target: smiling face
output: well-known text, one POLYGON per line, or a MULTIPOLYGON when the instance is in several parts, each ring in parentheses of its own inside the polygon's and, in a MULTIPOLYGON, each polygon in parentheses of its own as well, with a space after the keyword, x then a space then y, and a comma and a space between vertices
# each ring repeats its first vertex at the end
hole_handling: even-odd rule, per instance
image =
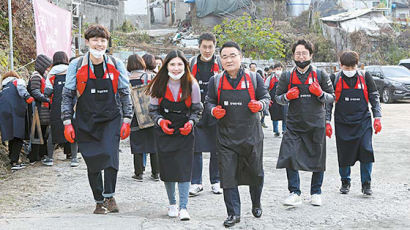
POLYGON ((213 41, 209 40, 203 40, 200 45, 199 47, 201 55, 206 59, 210 59, 214 54, 215 50, 215 45, 213 41))
POLYGON ((168 72, 173 73, 171 74, 177 75, 183 72, 185 67, 184 63, 182 59, 178 57, 175 57, 168 62, 167 66, 168 72))
POLYGON ((108 45, 108 40, 105 38, 97 37, 93 37, 88 40, 85 40, 85 44, 92 49, 98 50, 99 51, 106 50, 108 45))
POLYGON ((297 45, 294 54, 294 60, 302 62, 307 61, 312 59, 313 54, 310 54, 309 50, 304 47, 306 46, 302 45, 297 45))
POLYGON ((238 49, 237 49, 234 47, 224 47, 221 53, 221 62, 223 67, 228 73, 230 72, 234 72, 239 70, 241 66, 241 62, 242 56, 238 49))

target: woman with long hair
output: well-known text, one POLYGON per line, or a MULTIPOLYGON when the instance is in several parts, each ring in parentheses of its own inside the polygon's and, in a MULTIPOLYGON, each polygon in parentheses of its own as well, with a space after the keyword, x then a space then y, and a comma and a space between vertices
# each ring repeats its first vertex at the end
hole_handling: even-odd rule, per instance
POLYGON ((163 66, 148 86, 147 92, 151 97, 150 108, 150 115, 156 125, 155 132, 156 143, 159 160, 160 174, 161 181, 164 181, 169 201, 168 216, 173 217, 179 216, 180 220, 189 220, 190 217, 187 211, 187 206, 190 182, 191 181, 192 165, 194 149, 194 136, 193 128, 200 118, 203 108, 201 101, 199 86, 197 82, 192 76, 189 69, 189 64, 184 55, 181 51, 176 50, 171 52, 166 56, 163 66), (176 204, 175 193, 175 186, 178 181, 179 199, 179 212, 176 204))

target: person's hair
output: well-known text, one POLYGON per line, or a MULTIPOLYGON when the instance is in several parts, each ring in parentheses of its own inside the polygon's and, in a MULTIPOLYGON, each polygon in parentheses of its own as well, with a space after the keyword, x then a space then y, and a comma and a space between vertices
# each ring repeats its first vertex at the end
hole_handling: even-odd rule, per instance
POLYGON ((144 60, 145 64, 147 70, 151 70, 151 71, 155 69, 156 68, 156 64, 154 55, 147 53, 143 55, 142 58, 144 60))
POLYGON ((55 52, 53 56, 53 61, 52 66, 54 66, 62 64, 68 65, 69 63, 68 57, 66 53, 63 51, 57 51, 59 52, 55 52))
POLYGON ((162 64, 164 62, 163 58, 162 58, 159 56, 155 56, 155 60, 161 60, 162 64))
POLYGON ((212 41, 215 46, 216 42, 216 38, 214 34, 210 33, 204 33, 200 35, 199 40, 199 46, 203 43, 201 42, 205 40, 209 41, 212 41))
POLYGON ((270 68, 268 69, 273 70, 274 68, 274 66, 272 65, 268 67, 270 68))
POLYGON ((145 70, 145 61, 137 54, 133 54, 128 57, 127 66, 127 71, 130 72, 136 70, 145 70))
POLYGON ((303 45, 308 51, 309 49, 309 54, 312 55, 314 51, 314 46, 310 41, 303 39, 298 40, 296 43, 295 42, 292 46, 292 52, 294 55, 295 51, 295 50, 298 45, 303 45))
POLYGON ((278 62, 280 63, 276 63, 273 67, 273 69, 279 68, 279 67, 283 69, 285 67, 281 64, 283 63, 278 62))
POLYGON ((179 57, 184 63, 184 68, 185 72, 183 76, 182 76, 180 80, 182 92, 181 100, 185 100, 191 95, 192 91, 192 82, 196 80, 191 74, 188 62, 182 51, 175 50, 168 53, 164 61, 163 67, 159 71, 154 78, 148 85, 146 93, 152 97, 157 98, 164 98, 169 78, 168 73, 168 63, 173 59, 179 57))
POLYGON ((269 70, 269 67, 265 67, 264 70, 266 72, 270 71, 269 70))
POLYGON ((355 67, 353 66, 358 65, 359 59, 359 54, 357 52, 353 51, 344 51, 340 56, 340 61, 341 65, 352 67, 355 67))
POLYGON ((84 36, 86 40, 90 40, 88 39, 95 37, 105 38, 108 40, 110 37, 110 33, 107 28, 103 26, 98 24, 93 24, 95 25, 92 25, 85 31, 84 36))
POLYGON ((4 74, 3 75, 1 78, 1 82, 5 79, 9 77, 14 77, 19 79, 20 77, 17 72, 13 71, 9 71, 4 74))
POLYGON ((263 74, 262 70, 258 69, 260 70, 255 71, 261 75, 259 76, 263 76, 263 74))
POLYGON ((224 43, 220 49, 220 53, 222 53, 222 50, 225 48, 231 47, 236 48, 241 54, 241 49, 239 45, 235 42, 231 41, 227 41, 229 42, 224 43))
POLYGON ((250 69, 252 65, 256 65, 254 66, 257 67, 257 64, 255 63, 250 63, 249 66, 250 69))

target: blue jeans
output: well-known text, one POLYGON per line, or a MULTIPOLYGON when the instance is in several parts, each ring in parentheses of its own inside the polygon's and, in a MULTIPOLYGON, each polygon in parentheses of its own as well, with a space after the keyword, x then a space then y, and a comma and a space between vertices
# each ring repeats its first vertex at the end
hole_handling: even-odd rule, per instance
MULTIPOLYGON (((241 212, 241 207, 240 196, 239 192, 238 187, 235 188, 223 189, 224 200, 227 210, 228 217, 229 216, 233 215, 236 216, 240 216, 241 212)), ((263 181, 262 184, 258 185, 249 186, 249 191, 251 196, 252 204, 253 207, 261 207, 261 203, 260 200, 263 187, 263 181)))
MULTIPOLYGON (((364 182, 371 182, 371 175, 373 162, 364 163, 360 162, 360 167, 361 181, 362 185, 364 182)), ((350 182, 351 178, 350 179, 351 169, 350 165, 345 167, 339 167, 339 173, 341 177, 342 180, 346 180, 350 182)))
POLYGON ((179 198, 179 207, 181 211, 181 209, 185 209, 187 208, 190 182, 168 182, 164 182, 166 189, 170 205, 174 205, 176 204, 175 191, 175 187, 176 183, 178 183, 179 198))
MULTIPOLYGON (((288 190, 292 193, 299 195, 301 194, 300 185, 300 181, 299 174, 297 170, 290 169, 286 168, 288 183, 288 190)), ((314 172, 312 173, 311 184, 311 192, 310 190, 311 195, 316 194, 321 194, 321 188, 323 180, 324 174, 324 172, 314 172)))
MULTIPOLYGON (((202 152, 195 152, 193 161, 192 178, 191 183, 194 184, 202 184, 202 177, 203 161, 202 152)), ((210 155, 209 171, 210 179, 210 183, 212 184, 219 183, 220 179, 219 180, 218 159, 216 152, 211 152, 210 155)))
MULTIPOLYGON (((275 133, 279 133, 279 131, 278 127, 279 121, 274 121, 276 120, 272 121, 273 123, 273 132, 275 133)), ((286 130, 286 122, 284 121, 282 121, 282 132, 285 132, 286 130)))

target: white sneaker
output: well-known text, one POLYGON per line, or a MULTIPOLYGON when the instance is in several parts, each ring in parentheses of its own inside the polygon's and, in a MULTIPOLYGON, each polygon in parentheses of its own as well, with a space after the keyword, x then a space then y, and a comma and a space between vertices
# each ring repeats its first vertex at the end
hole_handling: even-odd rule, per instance
POLYGON ((214 183, 216 184, 212 184, 211 187, 213 193, 216 194, 222 194, 223 191, 220 187, 220 183, 214 183))
POLYGON ((182 221, 186 221, 190 220, 190 217, 188 211, 187 213, 187 209, 181 209, 179 212, 179 219, 182 221))
POLYGON ((177 205, 169 205, 168 210, 168 216, 171 217, 177 217, 178 215, 178 210, 177 205))
POLYGON ((300 195, 297 195, 296 193, 292 193, 284 200, 283 205, 288 206, 297 206, 302 204, 302 201, 300 195))
POLYGON ((195 196, 199 195, 200 192, 203 191, 203 186, 200 184, 192 184, 190 187, 189 191, 189 195, 191 196, 195 196))
POLYGON ((322 205, 322 201, 321 196, 320 194, 313 194, 311 197, 311 204, 314 206, 320 206, 322 205))

